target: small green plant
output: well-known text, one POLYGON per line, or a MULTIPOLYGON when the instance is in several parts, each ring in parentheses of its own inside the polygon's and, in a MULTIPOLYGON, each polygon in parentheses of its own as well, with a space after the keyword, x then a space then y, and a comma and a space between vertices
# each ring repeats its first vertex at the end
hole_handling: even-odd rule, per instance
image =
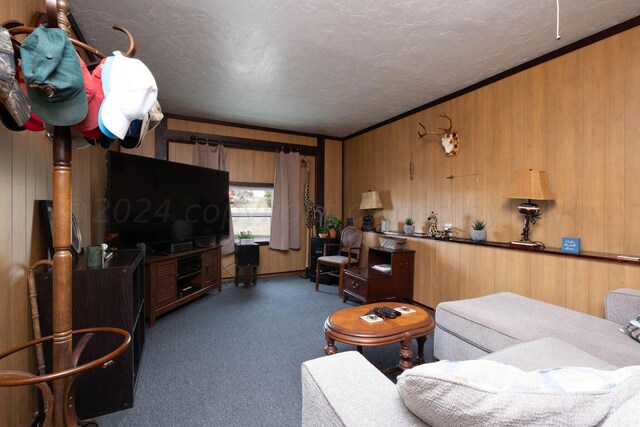
POLYGON ((249 230, 247 231, 241 231, 236 234, 236 237, 240 239, 249 239, 254 237, 251 231, 249 230))
POLYGON ((339 235, 343 227, 343 221, 340 219, 330 214, 326 216, 324 220, 323 227, 327 230, 331 229, 335 229, 339 235))
POLYGON ((412 217, 407 217, 405 220, 405 225, 413 225, 414 223, 414 221, 412 217))
POLYGON ((472 227, 472 229, 477 230, 481 230, 485 229, 486 224, 485 223, 483 220, 476 219, 473 224, 472 227))
POLYGON ((322 234, 326 234, 328 233, 328 229, 326 225, 323 225, 319 227, 319 233, 322 234))

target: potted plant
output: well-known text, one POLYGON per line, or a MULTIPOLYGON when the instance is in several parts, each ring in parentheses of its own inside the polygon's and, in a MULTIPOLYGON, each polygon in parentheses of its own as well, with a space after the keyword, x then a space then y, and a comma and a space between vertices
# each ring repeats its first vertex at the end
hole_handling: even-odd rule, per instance
POLYGON ((236 234, 236 236, 239 240, 239 244, 242 245, 250 244, 254 243, 254 237, 251 231, 249 230, 247 231, 240 231, 240 232, 236 234))
POLYGON ((338 234, 342 231, 343 226, 343 222, 341 219, 329 214, 324 220, 323 226, 328 230, 330 238, 336 238, 338 234))
POLYGON ((415 230, 415 226, 414 221, 412 217, 408 217, 405 219, 404 226, 404 234, 407 235, 411 235, 413 234, 415 230))
POLYGON ((319 227, 319 232, 318 236, 321 238, 327 238, 328 236, 328 230, 326 226, 327 225, 323 225, 319 227))
POLYGON ((487 237, 487 232, 485 228, 487 226, 483 220, 476 219, 472 226, 471 233, 471 237, 473 241, 479 242, 486 241, 487 237))

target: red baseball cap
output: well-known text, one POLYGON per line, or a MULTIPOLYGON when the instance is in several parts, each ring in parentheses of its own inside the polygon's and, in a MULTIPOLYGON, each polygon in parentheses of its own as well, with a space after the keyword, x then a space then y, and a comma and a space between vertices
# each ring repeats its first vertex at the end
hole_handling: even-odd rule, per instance
POLYGON ((77 53, 84 80, 84 85, 88 103, 88 109, 86 117, 80 122, 71 127, 76 130, 88 138, 93 139, 99 138, 101 134, 98 124, 98 113, 104 97, 101 84, 97 85, 96 81, 87 68, 83 60, 77 53))

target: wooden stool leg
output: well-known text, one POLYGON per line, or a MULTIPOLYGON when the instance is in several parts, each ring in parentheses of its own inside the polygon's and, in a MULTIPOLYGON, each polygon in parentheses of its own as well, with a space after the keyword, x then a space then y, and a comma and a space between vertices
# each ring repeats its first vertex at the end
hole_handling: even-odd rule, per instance
POLYGON ((342 297, 343 295, 344 279, 344 272, 345 264, 340 264, 339 271, 339 289, 338 293, 339 297, 342 297))
POLYGON ((243 283, 244 287, 247 287, 251 285, 252 281, 252 274, 251 267, 245 267, 247 266, 243 267, 244 271, 243 278, 243 283))
POLYGON ((318 291, 319 287, 320 274, 320 270, 321 266, 320 261, 318 261, 316 267, 316 277, 315 288, 316 292, 318 291))

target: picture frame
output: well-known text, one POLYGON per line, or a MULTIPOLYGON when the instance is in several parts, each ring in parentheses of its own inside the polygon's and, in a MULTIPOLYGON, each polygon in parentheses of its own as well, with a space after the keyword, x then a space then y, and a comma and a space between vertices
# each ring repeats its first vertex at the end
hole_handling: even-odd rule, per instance
MULTIPOLYGON (((36 200, 39 206, 41 221, 45 236, 45 240, 48 250, 49 258, 53 258, 55 251, 53 244, 53 200, 36 200)), ((71 245, 70 249, 74 257, 82 253, 82 239, 78 222, 74 214, 72 214, 71 235, 71 245)))
POLYGON ((578 254, 580 253, 580 238, 568 237, 563 237, 562 242, 561 251, 565 253, 578 254))

